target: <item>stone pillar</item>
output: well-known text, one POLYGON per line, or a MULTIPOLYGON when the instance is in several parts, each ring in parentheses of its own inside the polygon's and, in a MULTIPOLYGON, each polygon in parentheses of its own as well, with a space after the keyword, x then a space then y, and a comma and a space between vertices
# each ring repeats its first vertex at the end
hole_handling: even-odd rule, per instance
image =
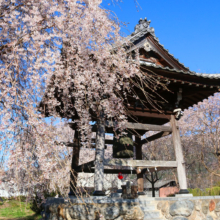
POLYGON ((177 126, 177 123, 174 115, 171 115, 171 121, 170 121, 172 129, 172 136, 175 152, 177 164, 177 172, 180 189, 179 194, 188 194, 187 185, 186 173, 185 164, 181 142, 179 130, 177 126))
MULTIPOLYGON (((138 195, 145 195, 144 190, 144 183, 143 174, 142 172, 138 174, 137 175, 138 192, 138 195)), ((142 150, 141 137, 135 137, 136 149, 136 159, 138 160, 142 160, 142 150)))
POLYGON ((94 185, 95 191, 93 194, 93 195, 98 196, 105 196, 105 194, 103 190, 104 182, 104 158, 105 140, 105 119, 103 115, 99 115, 101 116, 97 119, 96 126, 97 124, 96 141, 96 147, 95 164, 94 181, 94 185))
POLYGON ((72 158, 71 168, 70 177, 70 191, 69 196, 75 196, 77 191, 76 189, 77 185, 77 180, 78 174, 75 170, 75 169, 79 164, 79 155, 80 151, 79 140, 79 135, 77 130, 75 130, 74 140, 74 144, 72 158))

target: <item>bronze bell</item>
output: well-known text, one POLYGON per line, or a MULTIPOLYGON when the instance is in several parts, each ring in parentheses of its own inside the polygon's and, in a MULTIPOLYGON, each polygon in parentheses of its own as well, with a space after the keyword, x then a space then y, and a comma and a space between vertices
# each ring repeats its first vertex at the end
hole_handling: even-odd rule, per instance
POLYGON ((122 136, 121 136, 117 139, 118 138, 114 137, 113 144, 113 158, 133 158, 134 156, 133 147, 133 143, 132 134, 128 132, 126 135, 122 136))

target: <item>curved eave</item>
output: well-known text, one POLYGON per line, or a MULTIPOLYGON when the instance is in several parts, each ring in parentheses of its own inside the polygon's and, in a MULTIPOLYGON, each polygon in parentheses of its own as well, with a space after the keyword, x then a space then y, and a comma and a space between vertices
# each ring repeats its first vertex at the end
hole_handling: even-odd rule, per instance
MULTIPOLYGON (((165 72, 170 73, 177 77, 181 78, 181 76, 191 76, 198 80, 201 79, 206 79, 215 80, 215 83, 217 87, 218 85, 220 89, 220 74, 210 74, 198 73, 190 71, 185 71, 181 70, 171 69, 168 67, 164 67, 149 63, 144 61, 140 61, 140 65, 151 69, 151 70, 153 69, 158 72, 157 70, 161 70, 160 72, 164 71, 165 72)), ((166 76, 169 78, 169 75, 166 76)))
POLYGON ((171 69, 167 67, 156 66, 155 64, 150 64, 144 61, 140 61, 140 65, 144 71, 150 70, 148 71, 155 73, 157 78, 168 84, 168 88, 172 91, 177 92, 181 87, 183 91, 183 98, 182 109, 186 109, 201 102, 211 96, 220 91, 220 74, 204 74, 193 72, 186 72, 181 70, 171 69))

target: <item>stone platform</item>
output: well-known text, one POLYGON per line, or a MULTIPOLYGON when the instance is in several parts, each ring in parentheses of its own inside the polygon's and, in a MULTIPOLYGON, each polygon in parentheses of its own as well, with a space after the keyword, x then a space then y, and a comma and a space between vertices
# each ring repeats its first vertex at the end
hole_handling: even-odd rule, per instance
POLYGON ((142 220, 144 217, 144 213, 140 207, 138 200, 134 199, 111 198, 109 197, 97 197, 93 196, 89 198, 81 198, 71 197, 67 199, 59 198, 48 198, 45 207, 45 211, 43 214, 43 219, 48 220, 59 220, 63 219, 72 220, 83 220, 114 219, 118 220, 127 219, 138 219, 142 220))
POLYGON ((128 199, 105 197, 99 197, 81 198, 71 197, 67 199, 61 198, 48 198, 47 201, 43 215, 43 220, 114 220, 168 220, 220 220, 220 196, 198 197, 180 197, 158 198, 150 198, 146 196, 140 196, 136 199, 128 199))

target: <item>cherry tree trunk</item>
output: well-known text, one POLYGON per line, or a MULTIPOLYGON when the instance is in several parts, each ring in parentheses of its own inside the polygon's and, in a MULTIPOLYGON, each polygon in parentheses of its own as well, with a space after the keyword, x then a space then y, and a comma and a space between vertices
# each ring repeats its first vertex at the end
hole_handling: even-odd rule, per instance
POLYGON ((186 175, 185 162, 183 154, 183 152, 181 144, 180 133, 178 128, 176 124, 177 123, 174 115, 171 115, 171 121, 170 121, 172 128, 172 136, 175 152, 177 164, 177 173, 180 189, 179 193, 182 194, 189 193, 187 189, 187 182, 186 175))
POLYGON ((75 169, 79 164, 79 155, 80 151, 79 140, 79 135, 77 129, 75 132, 74 141, 74 145, 72 159, 71 167, 70 178, 70 191, 69 195, 71 196, 75 196, 77 191, 77 180, 78 174, 75 170, 75 169))
POLYGON ((101 116, 97 119, 97 123, 96 142, 96 148, 95 163, 94 182, 94 187, 95 191, 93 194, 93 195, 100 196, 104 196, 105 194, 103 190, 104 182, 104 158, 105 140, 105 120, 102 114, 101 116))

